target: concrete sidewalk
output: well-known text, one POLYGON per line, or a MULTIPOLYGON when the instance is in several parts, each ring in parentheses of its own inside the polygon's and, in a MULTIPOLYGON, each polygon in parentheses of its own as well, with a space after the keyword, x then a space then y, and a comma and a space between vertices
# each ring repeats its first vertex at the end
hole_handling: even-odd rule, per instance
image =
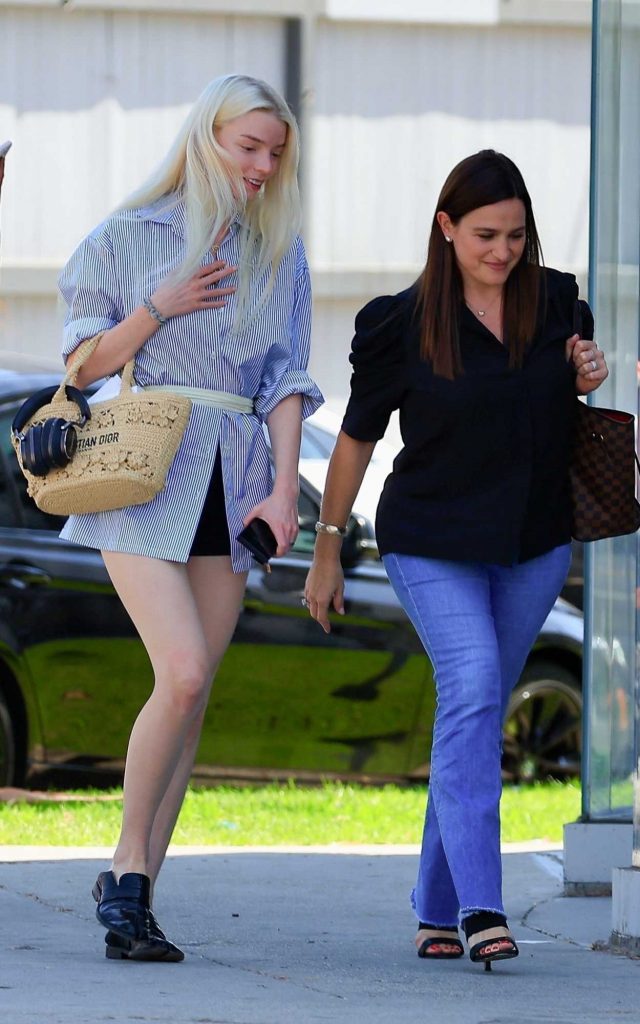
POLYGON ((610 929, 610 899, 561 898, 561 851, 539 848, 504 852, 505 895, 511 923, 521 949, 520 959, 495 965, 491 975, 467 959, 432 964, 418 959, 412 943, 414 923, 408 900, 416 867, 416 850, 404 848, 318 849, 263 851, 239 849, 174 850, 164 868, 155 911, 167 933, 187 951, 183 964, 138 964, 105 960, 103 931, 95 919, 90 890, 98 869, 103 869, 107 851, 0 848, 0 1020, 5 1024, 127 1024, 132 1021, 175 1024, 312 1024, 343 1021, 352 1024, 405 1024, 427 1020, 437 1024, 578 1024, 640 1021, 640 961, 593 950, 592 945, 607 941, 610 929))

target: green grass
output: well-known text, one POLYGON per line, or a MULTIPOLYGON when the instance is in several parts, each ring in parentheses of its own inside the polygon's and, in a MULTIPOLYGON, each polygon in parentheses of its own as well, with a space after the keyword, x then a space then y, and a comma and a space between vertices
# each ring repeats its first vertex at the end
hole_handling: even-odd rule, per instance
MULTIPOLYGON (((177 844, 235 845, 303 845, 337 843, 418 843, 421 835, 425 798, 425 789, 388 786, 378 788, 332 783, 309 789, 291 783, 280 786, 192 789, 188 792, 173 841, 177 844)), ((88 802, 86 790, 78 793, 76 799, 0 805, 0 844, 73 845, 113 845, 117 839, 121 812, 121 791, 115 790, 107 800, 102 792, 88 802)), ((578 782, 538 784, 505 788, 502 803, 502 839, 507 842, 541 839, 561 841, 563 823, 575 820, 580 811, 580 787, 578 782)))

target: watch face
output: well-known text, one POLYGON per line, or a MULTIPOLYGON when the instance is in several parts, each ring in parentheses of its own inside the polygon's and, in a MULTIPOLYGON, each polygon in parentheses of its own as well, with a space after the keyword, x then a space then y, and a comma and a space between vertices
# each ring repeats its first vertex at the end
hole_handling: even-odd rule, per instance
POLYGON ((320 522, 317 522, 315 527, 316 533, 324 533, 334 535, 344 536, 347 533, 346 528, 339 527, 331 524, 327 524, 320 522))

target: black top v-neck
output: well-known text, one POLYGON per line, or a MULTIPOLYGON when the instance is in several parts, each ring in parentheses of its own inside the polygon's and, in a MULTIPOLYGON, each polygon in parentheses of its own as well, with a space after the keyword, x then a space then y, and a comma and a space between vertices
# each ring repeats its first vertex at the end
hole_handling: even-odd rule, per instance
POLYGON ((378 508, 376 530, 380 554, 395 552, 438 558, 509 565, 528 560, 571 540, 571 514, 568 465, 576 398, 574 369, 565 359, 565 342, 572 333, 577 286, 574 276, 545 268, 546 300, 537 331, 520 369, 509 368, 509 351, 464 304, 460 312, 460 346, 464 372, 452 381, 435 375, 430 364, 419 358, 419 326, 413 317, 415 289, 375 299, 358 313, 350 360, 353 367, 350 398, 341 429, 356 440, 373 441, 383 437, 392 410, 399 409, 401 433, 404 445, 385 484, 378 508))

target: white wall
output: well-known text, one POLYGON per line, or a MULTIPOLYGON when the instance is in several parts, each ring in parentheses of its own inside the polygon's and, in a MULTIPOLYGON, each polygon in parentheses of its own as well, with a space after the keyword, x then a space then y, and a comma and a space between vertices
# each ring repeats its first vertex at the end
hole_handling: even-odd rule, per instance
POLYGON ((1 212, 0 349, 51 354, 58 349, 61 314, 56 297, 55 281, 57 273, 81 238, 139 183, 165 153, 197 94, 215 75, 242 70, 283 87, 284 37, 280 20, 191 14, 82 11, 26 7, 0 8, 0 139, 11 138, 15 142, 7 160, 1 212))
POLYGON ((313 122, 309 171, 312 199, 308 239, 316 271, 331 269, 344 279, 343 288, 356 270, 359 283, 350 302, 323 297, 317 302, 314 365, 332 403, 339 404, 344 346, 340 320, 379 290, 394 292, 410 283, 422 265, 437 196, 448 172, 459 159, 481 148, 490 147, 506 152, 520 166, 532 196, 546 262, 586 276, 588 253, 590 34, 585 27, 481 27, 321 22, 316 35, 313 122), (368 295, 364 271, 368 270, 372 287, 368 295))
MULTIPOLYGON (((307 239, 316 295, 312 368, 333 407, 343 407, 348 385, 347 356, 355 311, 373 295, 406 287, 420 270, 438 191, 448 171, 462 157, 487 145, 503 150, 520 164, 531 191, 547 263, 586 274, 588 233, 590 34, 588 24, 510 24, 475 25, 395 21, 350 21, 336 7, 336 18, 320 17, 310 35, 306 131, 307 239)), ((283 88, 285 23, 278 17, 206 15, 164 3, 165 11, 112 10, 11 5, 0 0, 0 138, 14 138, 2 198, 2 272, 0 276, 0 348, 51 354, 57 350, 55 276, 79 239, 138 183, 164 153, 198 91, 215 75, 233 70, 256 74, 283 88)))

